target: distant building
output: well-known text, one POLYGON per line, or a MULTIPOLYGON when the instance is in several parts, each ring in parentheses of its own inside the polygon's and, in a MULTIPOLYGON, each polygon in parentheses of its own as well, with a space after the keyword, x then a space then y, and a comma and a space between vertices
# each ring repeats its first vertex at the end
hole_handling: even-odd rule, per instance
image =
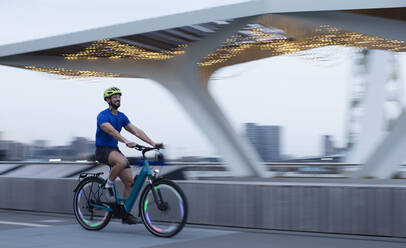
POLYGON ((255 148, 263 161, 268 162, 273 161, 277 161, 281 160, 281 153, 280 149, 281 145, 281 127, 273 125, 265 125, 261 126, 254 123, 245 123, 245 129, 247 137, 250 142, 255 148))
POLYGON ((323 149, 322 156, 330 156, 335 154, 335 149, 333 140, 331 135, 323 135, 322 138, 322 143, 323 149))
POLYGON ((76 159, 90 159, 95 152, 95 146, 94 141, 89 141, 88 139, 81 137, 75 137, 71 144, 71 152, 75 158, 76 159))
POLYGON ((344 148, 340 148, 335 146, 333 138, 331 135, 323 135, 322 138, 322 156, 325 157, 341 155, 344 155, 346 151, 346 149, 344 148))
POLYGON ((75 137, 69 145, 57 146, 48 146, 48 141, 44 140, 37 140, 30 144, 25 144, 14 141, 8 140, 0 140, 0 160, 14 161, 27 160, 47 160, 53 158, 59 158, 63 160, 84 160, 94 160, 94 156, 95 148, 94 142, 82 137, 75 137))
POLYGON ((40 148, 43 148, 48 146, 48 141, 46 140, 34 140, 33 145, 40 148))
POLYGON ((6 153, 5 142, 2 140, 3 136, 3 132, 0 131, 0 161, 5 160, 6 160, 6 153))
POLYGON ((25 153, 27 149, 27 146, 21 143, 13 141, 1 140, 0 141, 0 160, 5 160, 16 161, 23 160, 24 158, 25 153))

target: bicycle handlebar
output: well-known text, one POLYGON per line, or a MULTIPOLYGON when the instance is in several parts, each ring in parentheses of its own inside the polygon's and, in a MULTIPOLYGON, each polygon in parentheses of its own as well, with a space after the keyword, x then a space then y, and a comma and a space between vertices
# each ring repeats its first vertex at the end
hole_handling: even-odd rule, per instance
POLYGON ((143 157, 145 154, 145 153, 150 151, 155 150, 163 149, 163 145, 157 145, 154 147, 148 147, 137 144, 134 148, 135 149, 139 151, 142 151, 143 157))

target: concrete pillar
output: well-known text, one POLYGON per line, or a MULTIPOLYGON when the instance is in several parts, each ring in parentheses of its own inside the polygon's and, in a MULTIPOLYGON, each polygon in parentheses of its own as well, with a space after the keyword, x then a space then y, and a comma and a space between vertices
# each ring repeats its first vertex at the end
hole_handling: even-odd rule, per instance
POLYGON ((227 167, 235 176, 256 176, 263 177, 272 175, 271 173, 265 172, 264 167, 260 162, 260 158, 247 140, 237 134, 209 93, 208 88, 208 80, 213 71, 209 72, 201 73, 197 63, 211 52, 220 47, 223 42, 252 20, 252 18, 244 18, 236 21, 213 34, 191 45, 187 50, 184 56, 176 58, 169 64, 165 67, 160 67, 160 73, 154 76, 153 79, 161 84, 174 94, 177 99, 204 133, 208 136, 210 141, 223 156, 227 163, 227 167))
POLYGON ((347 162, 364 164, 360 169, 351 176, 359 178, 392 178, 404 161, 406 157, 405 151, 406 147, 406 112, 402 113, 390 132, 385 131, 386 122, 384 112, 385 90, 385 85, 389 78, 389 65, 390 53, 386 51, 381 51, 375 50, 371 52, 370 61, 370 66, 368 69, 368 86, 367 93, 364 105, 364 115, 361 124, 361 131, 358 142, 347 158, 347 162))
POLYGON ((364 178, 381 178, 379 179, 392 178, 404 162, 406 157, 406 113, 403 112, 396 123, 393 129, 373 151, 361 169, 354 174, 353 177, 364 178))
POLYGON ((385 97, 385 84, 387 80, 387 74, 386 63, 390 57, 387 51, 371 50, 369 52, 367 64, 367 78, 366 76, 367 85, 366 94, 362 103, 363 114, 360 121, 361 129, 358 138, 356 142, 348 153, 346 159, 346 163, 365 163, 386 134, 385 127, 384 105, 385 97))
POLYGON ((164 81, 158 81, 163 85, 169 89, 195 122, 208 137, 212 144, 223 156, 227 163, 227 167, 235 176, 258 176, 262 177, 271 175, 265 173, 263 165, 259 162, 260 160, 256 153, 248 142, 236 133, 224 115, 201 82, 196 71, 183 72, 180 78, 174 80, 169 78, 164 81))

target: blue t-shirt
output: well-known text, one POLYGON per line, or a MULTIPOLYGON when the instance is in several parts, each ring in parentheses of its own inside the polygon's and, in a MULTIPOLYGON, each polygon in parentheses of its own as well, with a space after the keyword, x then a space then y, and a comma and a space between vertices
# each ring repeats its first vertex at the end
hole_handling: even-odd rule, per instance
POLYGON ((105 132, 100 128, 101 124, 105 123, 109 123, 119 132, 121 131, 122 127, 124 127, 131 123, 130 122, 126 115, 123 113, 118 111, 117 115, 113 115, 110 111, 111 110, 107 109, 100 112, 97 117, 97 121, 96 142, 96 146, 105 146, 117 148, 118 146, 118 141, 113 137, 105 132))

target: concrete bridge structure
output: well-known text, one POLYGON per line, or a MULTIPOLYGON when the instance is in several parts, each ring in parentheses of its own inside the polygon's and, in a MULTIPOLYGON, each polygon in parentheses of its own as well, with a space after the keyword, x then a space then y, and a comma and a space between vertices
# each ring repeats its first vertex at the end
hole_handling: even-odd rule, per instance
MULTIPOLYGON (((390 178, 404 162, 406 145, 406 114, 402 113, 392 130, 373 142, 369 142, 371 137, 380 132, 382 123, 376 121, 382 116, 376 109, 382 101, 382 95, 378 94, 384 81, 377 68, 381 68, 384 62, 381 58, 388 52, 406 52, 406 5, 404 0, 314 1, 288 0, 263 0, 259 1, 240 1, 218 6, 77 32, 0 46, 0 64, 44 72, 76 77, 138 77, 149 78, 166 87, 176 98, 222 154, 227 162, 227 168, 234 174, 245 178, 197 181, 193 180, 178 181, 187 196, 190 206, 189 225, 197 224, 214 226, 241 227, 258 230, 289 231, 331 234, 345 234, 366 235, 369 247, 402 247, 406 233, 406 187, 402 180, 350 179, 321 180, 317 179, 301 179, 289 180, 261 177, 274 175, 266 173, 253 149, 234 131, 222 112, 208 92, 208 85, 211 75, 220 68, 272 56, 282 55, 324 46, 339 45, 371 49, 372 56, 370 82, 373 87, 369 90, 362 136, 354 151, 365 165, 353 176, 360 178, 390 178), (390 244, 368 242, 371 235, 402 238, 390 244)), ((0 223, 0 242, 13 248, 13 240, 24 235, 16 231, 3 231, 2 224, 20 221, 4 220, 4 216, 12 216, 10 209, 71 215, 73 189, 78 180, 66 178, 36 178, 0 177, 0 209, 7 209, 0 223)), ((66 244, 65 231, 82 241, 91 243, 91 238, 81 236, 72 225, 40 232, 30 230, 23 232, 37 242, 30 245, 39 247, 45 243, 34 238, 40 235, 54 238, 61 234, 60 240, 66 244)), ((147 247, 182 247, 191 246, 198 239, 196 233, 185 231, 186 238, 165 243, 155 241, 147 247)), ((219 235, 199 230, 201 238, 214 238, 215 242, 212 246, 227 243, 222 235, 230 235, 235 238, 242 233, 223 233, 219 235)), ((316 247, 312 242, 306 243, 296 238, 295 246, 316 247)), ((278 243, 279 247, 292 247, 292 244, 278 243)), ((91 237, 108 242, 96 233, 91 237)), ((59 241, 50 240, 50 244, 58 244, 59 241)), ((334 239, 335 244, 344 244, 334 239)))
POLYGON ((380 125, 380 112, 375 109, 382 101, 378 93, 384 80, 378 70, 385 62, 381 58, 383 51, 406 52, 406 36, 404 32, 406 25, 406 14, 405 2, 401 0, 377 1, 379 0, 339 1, 259 0, 261 1, 230 1, 230 3, 197 10, 87 30, 0 46, 0 64, 44 72, 76 77, 138 77, 149 78, 163 85, 172 93, 217 149, 228 163, 228 168, 235 176, 256 176, 263 177, 265 173, 257 155, 249 144, 235 132, 209 93, 208 86, 210 76, 217 70, 223 67, 268 57, 282 55, 324 46, 339 45, 372 49, 371 76, 371 85, 375 85, 369 95, 361 138, 354 149, 357 161, 366 164, 354 177, 390 178, 405 159, 402 151, 406 148, 406 141, 404 131, 406 116, 402 114, 391 133, 374 142, 370 142, 370 137, 379 135, 380 125))

